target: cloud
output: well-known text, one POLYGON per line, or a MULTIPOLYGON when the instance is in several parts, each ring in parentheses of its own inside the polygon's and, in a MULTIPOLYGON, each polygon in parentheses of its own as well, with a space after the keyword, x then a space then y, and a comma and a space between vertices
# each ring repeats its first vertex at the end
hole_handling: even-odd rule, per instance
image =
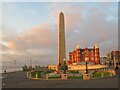
MULTIPOLYGON (((32 28, 29 30, 28 30, 21 35, 17 36, 13 39, 9 38, 7 38, 11 36, 11 35, 7 33, 4 33, 4 35, 8 34, 8 37, 7 36, 5 40, 4 38, 4 42, 6 39, 7 47, 4 46, 3 49, 4 51, 13 53, 11 56, 10 53, 6 53, 7 56, 8 55, 12 57, 16 57, 15 58, 19 63, 19 60, 24 59, 26 57, 28 59, 32 58, 32 59, 36 62, 34 63, 39 62, 43 63, 44 66, 45 64, 43 62, 49 63, 45 61, 47 61, 51 60, 51 58, 55 57, 56 55, 57 57, 57 42, 56 38, 57 39, 54 35, 54 33, 52 29, 48 24, 48 23, 43 22, 45 23, 43 23, 41 24, 32 28), (21 54, 21 56, 19 56, 15 53, 21 54)), ((3 61, 4 61, 6 59, 4 56, 3 61)), ((6 56, 8 61, 8 59, 10 57, 6 56)), ((27 63, 28 61, 29 60, 25 61, 27 63)), ((52 60, 54 61, 56 62, 56 60, 52 60)), ((12 58, 9 59, 10 61, 12 58)), ((5 56, 5 53, 3 53, 4 54, 5 56)))
POLYGON ((22 49, 29 49, 31 48, 34 49, 32 48, 37 49, 46 48, 50 47, 49 48, 53 46, 55 44, 54 40, 55 41, 54 33, 53 33, 51 29, 47 23, 43 23, 41 24, 42 25, 36 26, 25 32, 21 35, 17 36, 17 38, 13 40, 8 42, 8 46, 11 48, 17 49, 21 48, 22 49))
POLYGON ((46 23, 44 23, 39 26, 34 27, 26 32, 25 31, 22 37, 20 37, 21 41, 23 40, 23 42, 25 42, 27 44, 32 44, 30 45, 34 44, 42 46, 45 45, 50 45, 54 43, 54 38, 52 30, 50 30, 49 25, 46 23))

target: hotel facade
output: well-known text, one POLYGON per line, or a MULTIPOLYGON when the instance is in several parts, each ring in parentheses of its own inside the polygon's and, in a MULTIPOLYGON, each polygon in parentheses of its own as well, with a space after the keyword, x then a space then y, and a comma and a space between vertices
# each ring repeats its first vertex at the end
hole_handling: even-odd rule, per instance
POLYGON ((100 64, 100 56, 99 49, 97 44, 94 44, 96 45, 92 48, 88 48, 86 47, 85 49, 81 49, 79 45, 77 45, 76 49, 74 51, 70 52, 69 53, 69 59, 67 63, 70 65, 70 64, 77 63, 83 61, 93 62, 95 64, 100 64))

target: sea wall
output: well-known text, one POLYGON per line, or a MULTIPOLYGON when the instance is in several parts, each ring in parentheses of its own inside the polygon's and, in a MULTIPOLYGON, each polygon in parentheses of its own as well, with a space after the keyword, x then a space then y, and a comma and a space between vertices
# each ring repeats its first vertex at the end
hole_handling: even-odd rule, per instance
MULTIPOLYGON (((86 69, 86 65, 69 65, 68 68, 68 70, 82 70, 86 69)), ((106 65, 87 65, 88 70, 89 69, 94 69, 105 68, 109 67, 106 65)))

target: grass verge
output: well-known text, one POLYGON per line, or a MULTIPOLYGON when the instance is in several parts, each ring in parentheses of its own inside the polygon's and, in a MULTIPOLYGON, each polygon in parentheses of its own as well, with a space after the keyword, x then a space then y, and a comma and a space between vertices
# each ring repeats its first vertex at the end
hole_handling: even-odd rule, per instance
POLYGON ((33 72, 31 77, 34 78, 36 78, 36 74, 38 74, 38 78, 42 78, 41 73, 40 71, 35 71, 33 72))

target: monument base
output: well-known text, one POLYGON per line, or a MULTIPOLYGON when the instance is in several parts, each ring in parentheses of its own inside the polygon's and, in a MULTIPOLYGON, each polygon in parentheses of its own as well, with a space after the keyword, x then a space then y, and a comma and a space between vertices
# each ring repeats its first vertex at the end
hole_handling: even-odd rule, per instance
POLYGON ((90 74, 84 74, 83 76, 83 80, 90 80, 91 78, 90 79, 90 74))
POLYGON ((61 79, 63 80, 67 80, 68 76, 67 74, 61 74, 61 79))
POLYGON ((63 70, 63 66, 58 66, 58 70, 63 70))

